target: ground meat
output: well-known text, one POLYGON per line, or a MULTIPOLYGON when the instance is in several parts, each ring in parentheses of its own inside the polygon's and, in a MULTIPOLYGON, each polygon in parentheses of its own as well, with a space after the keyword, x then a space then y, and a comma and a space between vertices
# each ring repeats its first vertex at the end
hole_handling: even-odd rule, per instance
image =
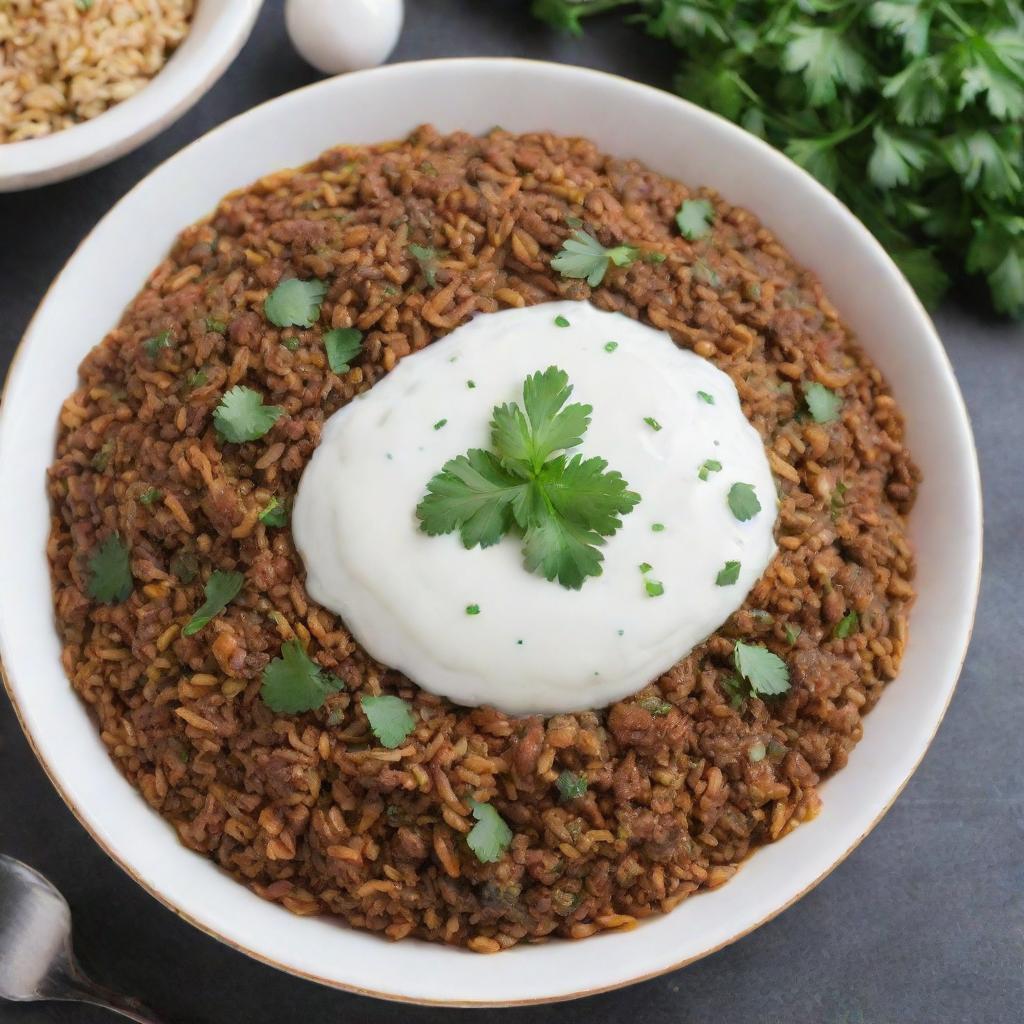
POLYGON ((671 908, 699 889, 725 883, 748 853, 817 813, 819 779, 843 765, 862 732, 862 717, 896 673, 905 647, 914 565, 905 525, 919 476, 904 447, 902 419, 878 371, 845 329, 813 274, 799 267, 753 214, 574 139, 493 131, 484 138, 420 129, 401 144, 333 149, 307 168, 273 175, 224 199, 209 219, 185 230, 114 329, 83 361, 79 387, 64 405, 49 486, 53 515, 49 547, 56 615, 71 683, 90 706, 116 765, 190 845, 262 895, 299 914, 326 913, 397 940, 408 935, 490 951, 558 935, 578 938, 671 908), (584 299, 656 326, 732 376, 747 415, 762 437, 779 486, 778 553, 744 604, 719 630, 636 697, 603 710, 517 720, 491 709, 455 707, 367 657, 337 617, 310 600, 289 531, 259 519, 272 498, 288 507, 326 418, 409 356, 477 313, 563 298, 584 299), (277 715, 260 698, 261 673, 291 638, 343 683, 314 713, 277 715), (606 245, 633 244, 645 255, 627 267, 610 267, 598 288, 557 275, 548 265, 578 218, 606 245), (212 414, 224 392, 242 383, 284 412, 260 440, 226 445, 213 429, 212 414), (275 328, 263 314, 268 289, 290 276, 327 282, 320 318, 312 328, 275 328), (129 550, 136 585, 125 603, 104 606, 89 597, 90 559, 99 543, 116 531, 129 550), (732 653, 736 639, 765 646, 787 661, 792 687, 778 698, 760 699, 736 684, 732 653), (396 751, 376 744, 358 698, 393 693, 410 702, 417 726, 396 751), (229 608, 191 638, 180 635, 214 569, 243 572, 246 584, 229 608), (498 861, 481 863, 469 847, 473 800, 492 803, 514 834, 498 861), (341 375, 328 369, 322 334, 340 326, 363 331, 363 351, 341 375), (715 206, 711 232, 693 242, 681 237, 673 218, 682 202, 701 195, 715 206), (807 415, 801 388, 814 380, 841 395, 840 417, 818 424, 807 415), (567 800, 557 782, 564 771, 586 782, 586 791, 567 800), (434 249, 429 275, 410 245, 434 249), (144 345, 166 331, 169 345, 144 345))

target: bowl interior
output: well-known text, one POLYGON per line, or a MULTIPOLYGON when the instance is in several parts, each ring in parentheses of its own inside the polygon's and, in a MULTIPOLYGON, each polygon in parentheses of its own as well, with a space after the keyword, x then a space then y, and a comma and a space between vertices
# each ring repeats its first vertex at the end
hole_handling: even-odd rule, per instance
POLYGON ((252 955, 317 980, 398 999, 479 1004, 563 998, 609 988, 668 969, 718 948, 774 915, 826 875, 884 813, 923 755, 951 696, 969 637, 980 565, 981 512, 977 466, 964 406, 940 342, 909 287, 873 239, 829 193, 775 151, 719 118, 656 90, 583 69, 514 60, 451 60, 394 66, 324 81, 255 109, 209 134, 157 169, 110 212, 66 266, 32 322, 11 374, 0 420, 0 492, 20 497, 0 504, 4 572, 0 581, 0 647, 13 697, 37 752, 70 805, 105 848, 149 890, 200 926, 252 955), (865 735, 846 769, 825 784, 822 815, 777 844, 758 851, 727 886, 688 901, 630 933, 529 947, 488 958, 418 942, 390 944, 323 919, 298 918, 257 898, 203 859, 179 846, 171 831, 118 774, 60 668, 45 554, 48 514, 44 482, 61 401, 75 387, 77 363, 113 324, 180 229, 210 211, 222 194, 270 171, 303 162, 338 142, 364 143, 398 137, 421 122, 481 132, 497 123, 514 130, 544 129, 590 137, 612 154, 633 156, 685 182, 712 184, 729 200, 752 208, 804 264, 818 271, 831 298, 888 377, 908 419, 910 446, 925 477, 911 525, 920 565, 910 642, 901 675, 866 721, 865 735))
POLYGON ((178 117, 216 81, 244 44, 263 0, 197 0, 190 30, 160 72, 137 93, 94 118, 42 138, 0 146, 0 191, 10 191, 52 183, 92 169, 136 148, 178 117))

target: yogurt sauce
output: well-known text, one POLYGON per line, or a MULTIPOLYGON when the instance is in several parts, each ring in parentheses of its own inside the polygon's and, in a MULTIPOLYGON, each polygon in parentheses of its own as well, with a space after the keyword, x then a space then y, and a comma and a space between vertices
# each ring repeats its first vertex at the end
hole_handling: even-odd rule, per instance
POLYGON ((738 608, 775 553, 776 490, 760 437, 744 416, 732 380, 705 359, 677 348, 668 335, 622 315, 600 311, 587 303, 555 302, 479 316, 421 352, 407 357, 375 387, 331 416, 301 481, 293 513, 293 537, 307 569, 307 590, 316 601, 340 615, 353 635, 379 662, 399 670, 423 688, 464 705, 490 705, 511 713, 555 713, 600 707, 640 690, 690 651, 738 608), (577 453, 605 458, 642 498, 603 548, 603 572, 574 592, 523 568, 519 538, 510 534, 489 549, 464 549, 457 533, 432 538, 420 530, 415 511, 428 483, 446 461, 474 447, 490 448, 490 418, 495 404, 522 401, 523 378, 554 364, 568 372, 573 401, 593 405, 592 422, 577 453), (731 512, 727 494, 735 482, 752 484, 763 509, 744 523, 731 512), (720 587, 715 580, 727 561, 741 562, 737 582, 720 587), (698 476, 706 459, 721 463, 722 469, 698 476), (646 582, 661 583, 664 593, 651 597, 646 582))

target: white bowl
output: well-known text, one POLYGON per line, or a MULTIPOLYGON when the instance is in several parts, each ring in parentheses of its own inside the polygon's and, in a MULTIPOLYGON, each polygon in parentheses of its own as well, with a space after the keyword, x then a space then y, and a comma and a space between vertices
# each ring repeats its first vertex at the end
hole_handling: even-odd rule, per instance
POLYGON ((0 423, 0 537, 3 546, 0 588, 0 645, 10 693, 37 754, 67 803, 106 851, 156 897, 209 933, 267 963, 327 984, 402 1001, 479 1005, 536 1002, 585 995, 655 975, 714 951, 768 920, 813 887, 853 849, 890 806, 920 761, 950 700, 968 643, 980 574, 981 522, 979 475, 966 411, 941 342, 913 292, 876 241, 833 196, 779 153, 730 123, 665 93, 590 70, 526 61, 469 59, 397 65, 327 80, 271 101, 207 134, 154 171, 103 219, 62 271, 29 328, 8 382, 0 423), (169 827, 118 774, 60 667, 45 554, 48 518, 43 474, 52 457, 57 410, 76 384, 76 364, 115 322, 179 230, 211 210, 221 195, 275 169, 302 163, 338 142, 365 143, 393 138, 428 120, 443 129, 545 129, 588 136, 608 152, 639 158, 667 175, 717 187, 727 199, 755 210, 802 262, 818 271, 829 294, 888 378, 908 420, 908 442, 925 475, 910 527, 919 560, 918 590, 902 672, 866 720, 865 734, 846 767, 823 785, 823 813, 783 840, 756 852, 732 881, 626 933, 519 947, 491 958, 411 940, 393 945, 325 918, 300 918, 255 896, 204 859, 180 846, 169 827))
POLYGON ((143 144, 182 115, 220 78, 247 40, 263 0, 198 0, 190 30, 161 71, 141 91, 90 120, 41 138, 0 145, 0 192, 18 191, 67 179, 112 161, 143 144))

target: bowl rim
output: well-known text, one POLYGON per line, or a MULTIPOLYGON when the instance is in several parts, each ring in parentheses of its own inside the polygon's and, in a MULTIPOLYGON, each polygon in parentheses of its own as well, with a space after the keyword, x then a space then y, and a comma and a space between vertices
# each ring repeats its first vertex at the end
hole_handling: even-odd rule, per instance
POLYGON ((0 145, 3 162, 0 172, 0 191, 18 191, 55 183, 99 167, 141 146, 178 119, 204 95, 229 67, 247 41, 264 0, 220 0, 216 10, 212 6, 219 0, 199 0, 194 18, 201 13, 201 5, 211 4, 211 22, 202 36, 184 53, 192 27, 165 63, 143 88, 94 117, 47 135, 0 145))
MULTIPOLYGON (((816 887, 844 862, 889 811, 919 767, 948 711, 968 652, 976 620, 983 556, 983 502, 977 449, 967 407, 947 353, 924 306, 903 275, 897 271, 906 301, 915 308, 948 380, 968 446, 972 488, 970 497, 977 514, 977 539, 971 559, 974 572, 965 584, 970 610, 948 692, 926 742, 881 809, 850 844, 800 890, 756 920, 712 946, 667 965, 629 977, 575 991, 508 1000, 451 998, 435 999, 362 986, 285 963, 236 940, 186 910, 143 877, 126 856, 115 850, 69 795, 30 732, 3 659, 4 637, 0 628, 0 676, 30 749, 65 804, 97 845, 154 899, 208 936, 253 959, 284 972, 338 990, 398 1003, 459 1008, 517 1007, 563 1002, 617 990, 673 972, 727 947, 780 915, 816 887)), ((780 161, 803 176, 833 208, 831 214, 849 219, 869 246, 895 271, 895 265, 879 242, 839 199, 781 152, 718 115, 664 90, 598 69, 520 57, 444 57, 395 63, 346 74, 345 80, 399 75, 423 66, 451 66, 470 74, 474 68, 503 67, 527 70, 532 68, 598 80, 609 80, 612 86, 679 104, 742 134, 749 143, 760 149, 762 158, 780 161)), ((124 202, 147 184, 150 178, 181 156, 254 112, 284 102, 300 94, 329 87, 334 79, 322 79, 271 98, 220 123, 156 165, 111 207, 75 248, 45 292, 14 351, 0 394, 0 429, 3 425, 7 390, 15 374, 17 362, 44 307, 77 256, 124 202)))

